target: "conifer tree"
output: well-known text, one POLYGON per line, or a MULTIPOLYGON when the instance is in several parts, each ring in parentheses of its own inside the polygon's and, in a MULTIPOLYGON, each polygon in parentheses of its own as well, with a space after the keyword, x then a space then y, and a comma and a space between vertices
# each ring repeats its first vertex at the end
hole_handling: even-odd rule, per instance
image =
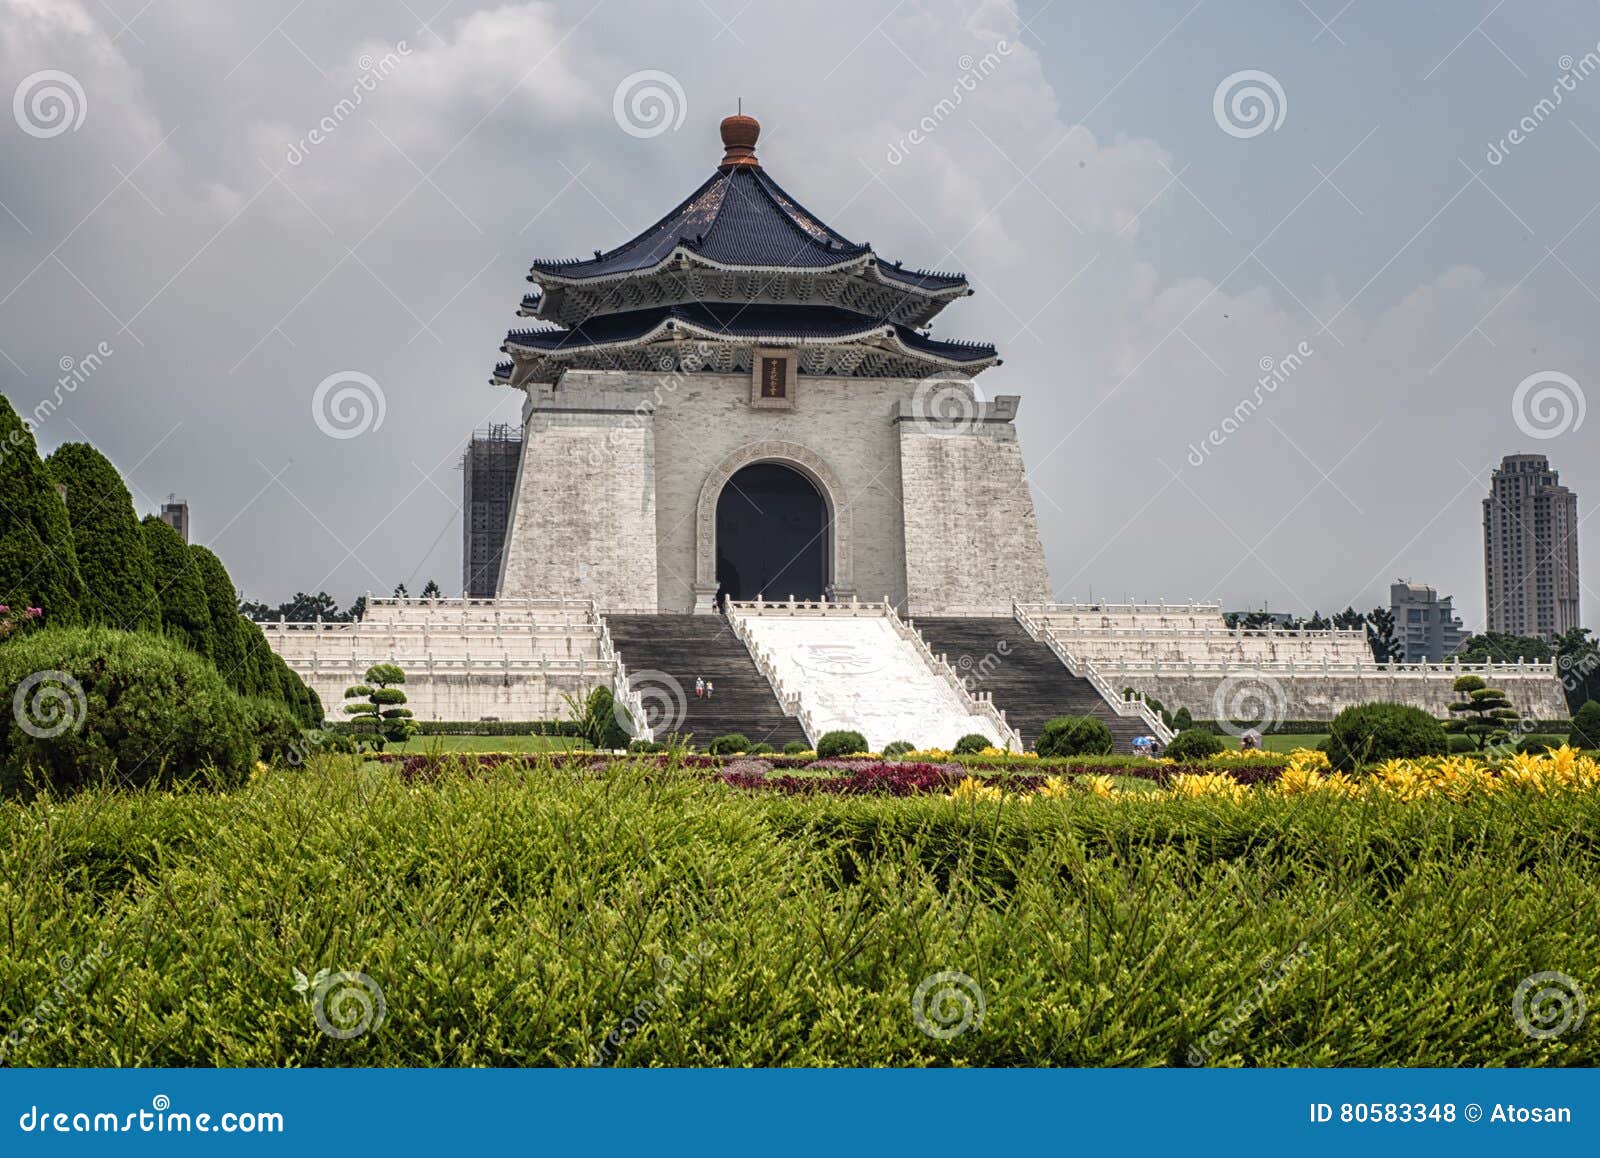
POLYGON ((76 558, 67 510, 44 463, 38 457, 34 437, 5 396, 0 394, 0 603, 13 608, 40 607, 46 625, 73 625, 82 621, 85 593, 76 558))
POLYGON ((143 520, 141 527, 154 570, 163 627, 166 634, 176 637, 192 650, 209 657, 211 620, 205 582, 200 568, 176 530, 156 516, 150 515, 143 520))
POLYGON ((63 489, 78 566, 88 596, 83 605, 85 619, 123 630, 161 631, 161 612, 152 565, 130 494, 114 464, 88 443, 63 443, 44 463, 57 487, 63 489))

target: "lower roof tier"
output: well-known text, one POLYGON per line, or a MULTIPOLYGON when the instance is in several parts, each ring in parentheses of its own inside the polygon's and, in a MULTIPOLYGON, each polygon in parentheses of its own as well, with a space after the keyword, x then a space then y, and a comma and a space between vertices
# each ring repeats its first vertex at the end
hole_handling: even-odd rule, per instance
POLYGON ((511 331, 501 349, 514 360, 497 367, 493 382, 521 387, 531 382, 555 382, 567 368, 731 372, 749 369, 752 350, 757 347, 796 348, 801 373, 883 377, 921 377, 947 370, 971 375, 999 362, 994 346, 988 344, 936 340, 901 325, 836 307, 697 303, 597 316, 574 327, 511 331))

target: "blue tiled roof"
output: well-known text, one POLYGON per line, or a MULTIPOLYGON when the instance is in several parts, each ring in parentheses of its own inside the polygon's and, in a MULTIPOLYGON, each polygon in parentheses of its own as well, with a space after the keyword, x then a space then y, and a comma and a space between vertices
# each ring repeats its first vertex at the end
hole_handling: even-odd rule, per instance
POLYGON ((935 340, 906 327, 837 307, 760 304, 756 305, 696 303, 594 316, 572 329, 554 327, 510 331, 506 344, 547 352, 636 341, 668 321, 680 321, 721 336, 768 340, 819 338, 841 339, 891 331, 909 349, 958 362, 993 360, 997 351, 989 344, 935 340))
MULTIPOLYGON (((547 274, 570 279, 598 279, 651 269, 663 263, 680 245, 708 260, 722 265, 803 270, 835 266, 873 253, 869 245, 850 242, 804 208, 758 166, 739 166, 720 169, 677 207, 644 233, 609 252, 598 252, 594 258, 565 261, 535 261, 530 272, 531 280, 547 274)), ((963 275, 901 269, 897 264, 879 262, 879 271, 886 279, 929 291, 965 286, 963 275)))

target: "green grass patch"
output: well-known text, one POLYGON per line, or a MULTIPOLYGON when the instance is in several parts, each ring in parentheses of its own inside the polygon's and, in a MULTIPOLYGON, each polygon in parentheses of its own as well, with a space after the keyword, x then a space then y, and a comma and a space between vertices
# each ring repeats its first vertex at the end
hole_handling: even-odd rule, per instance
POLYGON ((517 735, 414 735, 403 744, 389 743, 384 751, 408 754, 427 754, 437 752, 501 752, 532 753, 586 749, 587 743, 576 738, 553 736, 517 735))
MULTIPOLYGON (((1298 748, 1315 749, 1328 738, 1327 733, 1286 733, 1282 734, 1265 734, 1262 739, 1262 747, 1268 751, 1287 753, 1298 748)), ((1218 736, 1229 750, 1238 750, 1240 746, 1239 736, 1223 733, 1218 736)))
POLYGON ((738 791, 699 775, 622 760, 609 770, 506 769, 408 786, 391 767, 320 756, 302 770, 271 770, 230 794, 86 792, 66 800, 0 804, 0 1029, 17 1028, 10 1065, 205 1065, 1180 1065, 1199 1056, 1218 1065, 1596 1065, 1600 1040, 1593 1018, 1561 1037, 1539 1041, 1518 1029, 1511 1004, 1521 978, 1555 969, 1600 989, 1600 793, 1480 797, 1463 804, 1285 797, 1257 789, 1244 804, 1155 798, 957 803, 947 799, 794 797, 738 791), (346 1041, 323 1033, 295 971, 364 974, 383 993, 384 1020, 346 1041), (983 994, 982 1022, 945 1041, 919 1029, 913 1002, 921 981, 944 970, 965 973, 983 994))

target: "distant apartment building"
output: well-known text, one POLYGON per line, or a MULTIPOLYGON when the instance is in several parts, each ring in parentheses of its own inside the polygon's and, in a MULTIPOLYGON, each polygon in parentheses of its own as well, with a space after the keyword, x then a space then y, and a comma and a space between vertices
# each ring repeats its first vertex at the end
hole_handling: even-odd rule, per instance
POLYGON ((169 495, 169 499, 161 506, 159 517, 179 533, 185 543, 189 543, 189 511, 187 502, 178 498, 174 495, 169 495))
POLYGON ((1401 658, 1406 662, 1441 662, 1459 650, 1468 634, 1453 609, 1453 596, 1441 597, 1433 587, 1401 581, 1390 585, 1390 609, 1394 619, 1394 632, 1401 649, 1401 658))
POLYGON ((1579 625, 1578 510, 1576 494, 1561 484, 1545 455, 1523 454, 1506 456, 1492 478, 1490 495, 1482 501, 1486 576, 1487 630, 1543 638, 1559 634, 1579 625))

